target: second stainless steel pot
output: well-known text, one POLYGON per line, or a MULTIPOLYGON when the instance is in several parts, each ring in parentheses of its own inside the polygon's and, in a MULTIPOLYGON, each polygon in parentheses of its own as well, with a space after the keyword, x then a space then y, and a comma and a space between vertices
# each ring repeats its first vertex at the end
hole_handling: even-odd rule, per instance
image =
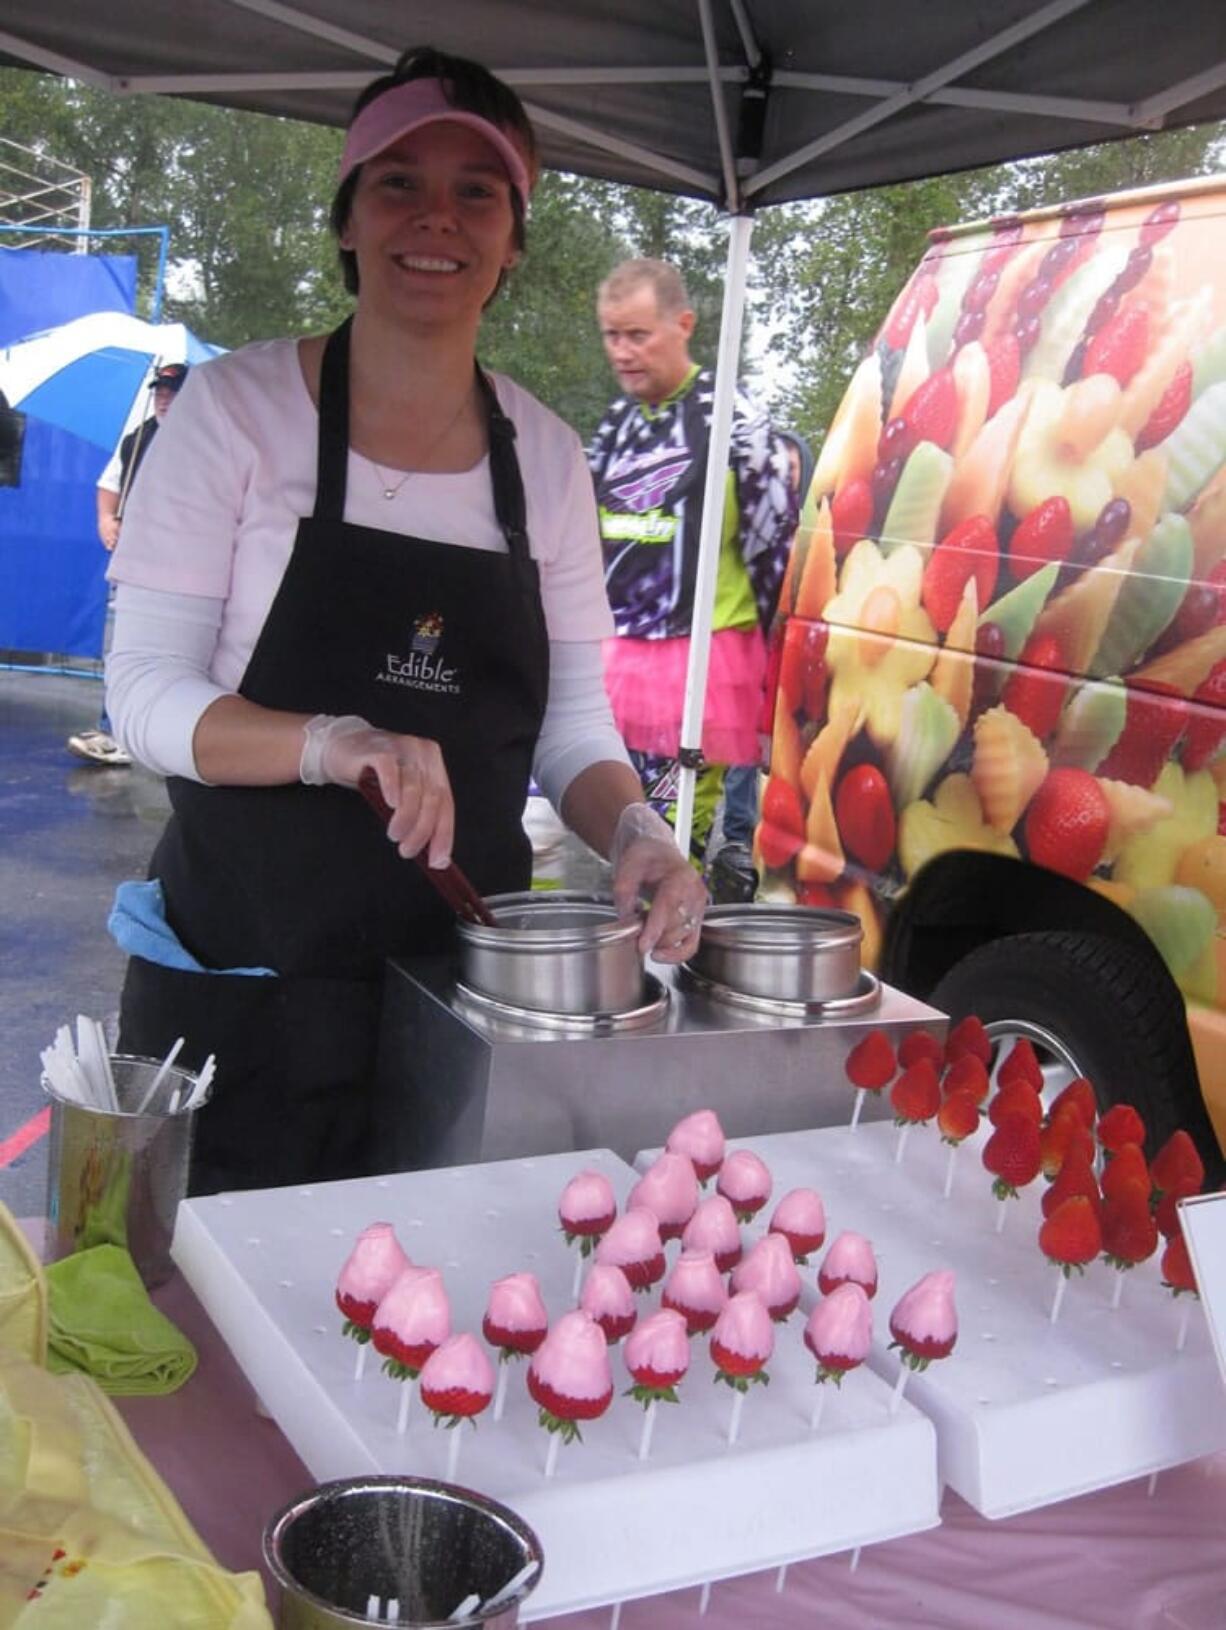
POLYGON ((863 932, 859 918, 850 913, 801 906, 751 905, 712 906, 704 917, 700 945, 687 965, 703 978, 750 996, 790 1002, 815 1003, 850 996, 857 988, 861 972, 860 948, 863 932))
POLYGON ((462 983, 469 988, 514 1006, 542 1012, 584 1015, 627 1012, 644 1003, 644 966, 637 944, 641 928, 639 920, 620 921, 611 898, 569 891, 526 892, 490 896, 487 902, 497 920, 495 927, 460 921, 462 983))

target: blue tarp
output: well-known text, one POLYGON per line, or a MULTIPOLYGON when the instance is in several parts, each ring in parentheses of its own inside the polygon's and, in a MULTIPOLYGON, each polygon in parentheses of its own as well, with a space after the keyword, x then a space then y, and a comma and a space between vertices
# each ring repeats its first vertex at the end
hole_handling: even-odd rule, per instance
POLYGON ((0 238, 0 345, 9 345, 31 333, 56 326, 88 312, 110 310, 135 312, 137 269, 136 256, 69 254, 4 248, 0 238))

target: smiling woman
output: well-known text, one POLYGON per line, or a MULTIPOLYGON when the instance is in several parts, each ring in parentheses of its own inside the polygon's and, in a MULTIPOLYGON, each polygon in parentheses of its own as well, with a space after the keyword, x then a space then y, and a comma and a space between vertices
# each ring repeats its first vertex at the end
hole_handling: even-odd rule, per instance
POLYGON ((452 924, 411 856, 442 868, 453 855, 482 895, 523 889, 531 854, 521 820, 531 774, 575 832, 614 861, 614 893, 625 911, 650 898, 640 948, 675 961, 694 950, 706 894, 662 823, 647 810, 603 696, 599 642, 613 631, 603 586, 593 494, 578 437, 510 379, 485 374, 474 358, 482 312, 520 255, 537 164, 532 130, 516 96, 479 65, 428 50, 412 52, 360 97, 346 139, 330 218, 356 311, 332 336, 255 344, 195 371, 146 464, 110 571, 119 591, 107 691, 116 731, 135 757, 168 776, 173 813, 150 868, 172 931, 186 953, 171 967, 132 955, 121 1007, 121 1047, 159 1056, 182 1034, 187 1065, 217 1053, 215 1096, 199 1118, 192 1186, 196 1192, 358 1175, 378 1168, 368 1129, 384 960, 443 948, 452 924), (392 813, 385 836, 352 789, 371 770, 392 813))

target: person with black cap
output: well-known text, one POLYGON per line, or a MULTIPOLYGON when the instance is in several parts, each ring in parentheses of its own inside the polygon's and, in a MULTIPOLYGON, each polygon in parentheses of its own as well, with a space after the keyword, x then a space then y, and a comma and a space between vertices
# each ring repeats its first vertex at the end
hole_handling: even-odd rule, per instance
MULTIPOLYGON (((114 551, 119 539, 121 522, 128 495, 142 461, 189 372, 188 365, 179 362, 157 365, 147 387, 151 391, 152 413, 147 413, 133 430, 124 436, 98 480, 96 488, 97 528, 100 541, 109 554, 114 551)), ((128 767, 132 759, 114 738, 105 704, 97 728, 69 735, 66 745, 75 755, 99 766, 128 767)), ((109 605, 104 647, 108 647, 112 621, 109 605)))
POLYGON ((604 698, 599 648, 613 628, 603 585, 595 503, 578 436, 519 385, 476 364, 480 319, 524 249, 526 210, 538 169, 533 130, 516 94, 475 62, 417 49, 362 92, 347 130, 330 217, 356 311, 332 335, 252 344, 196 367, 142 474, 109 574, 119 587, 107 693, 120 742, 167 779, 173 814, 152 858, 149 909, 164 901, 161 950, 134 932, 120 1010, 120 1050, 161 1057, 183 1036, 179 1063, 196 1069, 215 1052, 214 1096, 197 1114, 190 1187, 197 1193, 364 1175, 381 1168, 372 1119, 385 961, 449 948, 454 915, 424 873, 455 861, 483 895, 528 887, 532 852, 521 821, 531 774, 571 828, 613 863, 612 894, 628 915, 648 896, 638 947, 673 962, 694 951, 707 894, 662 822, 647 809, 604 698), (355 789, 370 772, 392 814, 384 828, 355 789))

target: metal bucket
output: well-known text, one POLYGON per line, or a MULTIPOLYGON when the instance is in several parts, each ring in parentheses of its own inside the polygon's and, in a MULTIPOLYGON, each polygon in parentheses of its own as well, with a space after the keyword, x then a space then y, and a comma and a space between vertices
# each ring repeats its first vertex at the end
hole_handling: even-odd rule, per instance
POLYGON ((686 966, 703 979, 755 998, 798 1003, 826 1002, 852 995, 859 987, 861 972, 860 947, 864 932, 859 918, 851 913, 796 906, 753 904, 710 907, 704 918, 699 946, 686 966))
POLYGON ((643 959, 636 944, 642 927, 639 919, 621 920, 610 897, 569 891, 524 892, 490 896, 487 902, 498 921, 496 928, 460 920, 462 983, 470 989, 513 1006, 544 1012, 583 1015, 635 1011, 646 1001, 643 959))
POLYGON ((60 1258, 105 1242, 126 1247, 146 1287, 154 1288, 170 1278, 174 1270, 170 1249, 178 1205, 186 1193, 196 1109, 168 1113, 171 1101, 185 1102, 196 1082, 196 1076, 173 1066, 166 1072, 156 1098, 142 1114, 134 1112, 163 1065, 160 1060, 113 1054, 109 1059, 120 1111, 89 1107, 60 1096, 44 1076, 43 1086, 51 1102, 47 1212, 53 1228, 53 1249, 60 1258))
POLYGON ((389 1476, 370 1476, 326 1483, 285 1506, 269 1523, 263 1538, 264 1558, 282 1589, 280 1630, 328 1630, 380 1622, 421 1630, 430 1626, 481 1626, 483 1630, 511 1630, 518 1622, 519 1607, 540 1580, 544 1557, 536 1534, 513 1511, 477 1493, 437 1481, 389 1476), (486 1608, 508 1583, 534 1563, 535 1567, 509 1596, 486 1608), (456 1618, 456 1610, 476 1597, 477 1602, 456 1618), (367 1613, 376 1597, 380 1618, 367 1613), (391 1601, 398 1603, 395 1618, 387 1618, 391 1601))

